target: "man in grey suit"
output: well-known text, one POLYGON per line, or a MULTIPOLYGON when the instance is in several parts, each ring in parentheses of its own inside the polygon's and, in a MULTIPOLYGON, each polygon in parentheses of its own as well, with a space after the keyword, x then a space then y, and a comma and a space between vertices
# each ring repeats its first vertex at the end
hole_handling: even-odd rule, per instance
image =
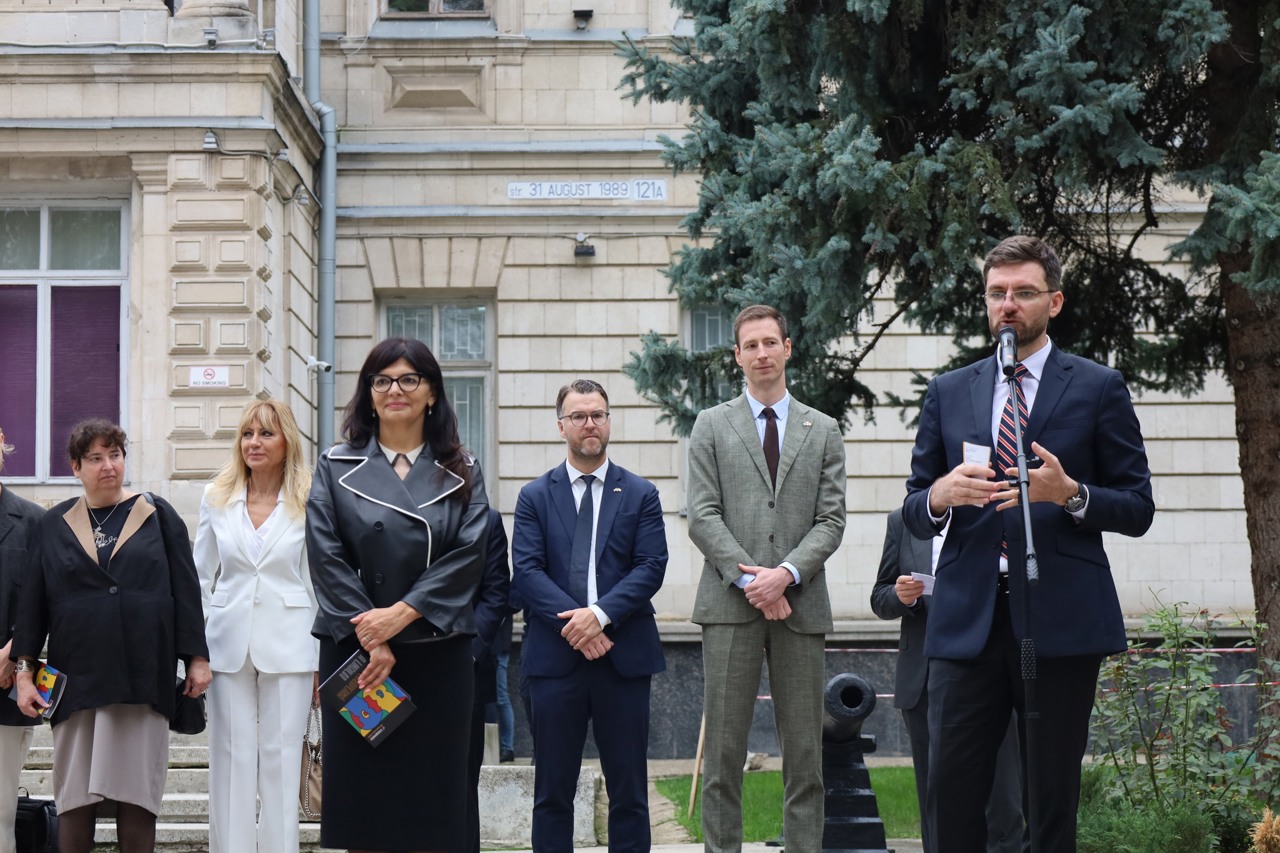
MULTIPOLYGON (((924 582, 912 578, 912 573, 932 574, 946 534, 928 540, 918 539, 905 529, 901 507, 889 513, 880 567, 870 599, 872 610, 883 620, 901 619, 899 650, 896 666, 894 706, 900 710, 908 733, 921 815, 922 845, 925 853, 936 853, 936 843, 926 811, 926 787, 929 763, 928 700, 927 686, 928 660, 923 654, 929 597, 924 595, 924 582)), ((1020 853, 1024 848, 1021 772, 1016 720, 1011 714, 1010 725, 997 756, 997 767, 991 792, 986 805, 988 853, 1020 853)))
POLYGON ((690 436, 688 510, 690 538, 705 558, 693 616, 703 633, 706 730, 702 820, 706 851, 739 851, 742 838, 741 792, 744 756, 763 661, 767 655, 776 726, 783 759, 784 795, 784 835, 789 853, 818 853, 822 847, 824 793, 821 769, 822 700, 825 633, 833 627, 824 564, 840 545, 845 525, 845 451, 837 421, 790 397, 786 385, 786 362, 792 351, 785 318, 773 307, 756 305, 741 310, 734 323, 735 359, 745 375, 746 394, 700 413, 690 436))

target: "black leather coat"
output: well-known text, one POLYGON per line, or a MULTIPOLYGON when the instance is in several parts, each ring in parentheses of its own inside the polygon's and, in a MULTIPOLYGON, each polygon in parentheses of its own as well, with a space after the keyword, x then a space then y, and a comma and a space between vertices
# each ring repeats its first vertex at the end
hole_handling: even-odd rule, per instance
POLYGON ((475 633, 472 603, 484 569, 488 540, 488 504, 479 462, 471 461, 471 498, 465 505, 453 494, 464 485, 460 478, 432 461, 426 449, 402 482, 375 441, 363 448, 341 444, 327 450, 318 462, 307 506, 307 552, 319 610, 312 634, 339 642, 355 632, 350 619, 360 613, 404 601, 424 617, 405 628, 391 643, 438 638, 457 633, 475 633))

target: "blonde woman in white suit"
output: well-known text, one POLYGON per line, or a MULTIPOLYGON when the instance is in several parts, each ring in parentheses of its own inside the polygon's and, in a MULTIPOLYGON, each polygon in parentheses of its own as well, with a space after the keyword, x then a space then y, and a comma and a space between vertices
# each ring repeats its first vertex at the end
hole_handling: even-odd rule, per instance
POLYGON ((205 489, 195 543, 195 559, 200 578, 213 680, 208 692, 210 853, 297 853, 298 842, 298 799, 304 729, 315 682, 318 648, 310 633, 317 609, 305 548, 304 512, 311 476, 303 460, 300 435, 291 409, 277 400, 249 403, 240 421, 238 441, 229 461, 205 489))

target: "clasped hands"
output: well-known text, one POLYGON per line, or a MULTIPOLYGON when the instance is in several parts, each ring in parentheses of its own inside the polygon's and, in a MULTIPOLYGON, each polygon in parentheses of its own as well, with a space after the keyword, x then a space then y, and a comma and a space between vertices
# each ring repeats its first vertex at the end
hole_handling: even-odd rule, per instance
POLYGON ((767 620, 774 621, 786 619, 791 615, 792 609, 784 594, 786 589, 795 581, 791 571, 784 567, 772 568, 739 564, 738 569, 745 574, 751 575, 755 578, 742 589, 749 604, 762 612, 767 620))
POLYGON ((361 673, 357 682, 361 690, 384 681, 390 674, 396 660, 387 642, 421 616, 414 608, 402 601, 388 607, 370 609, 348 620, 355 626, 356 636, 361 646, 369 654, 369 663, 361 673))
MULTIPOLYGON (((985 506, 996 502, 997 512, 1020 505, 1020 492, 1016 482, 1011 488, 1006 480, 994 480, 995 472, 990 466, 963 462, 934 483, 929 495, 929 510, 934 517, 941 516, 947 509, 957 506, 985 506)), ((1038 443, 1034 441, 1031 446, 1033 452, 1043 460, 1043 465, 1028 471, 1028 496, 1031 503, 1051 502, 1060 506, 1077 493, 1079 486, 1065 472, 1059 459, 1038 443)), ((1016 466, 1004 469, 1006 477, 1015 478, 1019 475, 1016 466)))
POLYGON ((556 613, 556 617, 567 621, 561 631, 561 636, 567 640, 574 649, 579 651, 589 660, 598 659, 610 651, 613 646, 613 641, 603 633, 603 627, 593 610, 589 606, 556 613))

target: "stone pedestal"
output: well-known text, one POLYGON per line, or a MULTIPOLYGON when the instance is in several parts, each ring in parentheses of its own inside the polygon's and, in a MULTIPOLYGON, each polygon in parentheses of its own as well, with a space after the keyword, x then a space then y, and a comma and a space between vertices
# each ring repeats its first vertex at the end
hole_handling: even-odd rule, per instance
MULTIPOLYGON (((482 766, 478 790, 482 847, 529 849, 531 845, 531 823, 533 807, 533 791, 535 770, 534 766, 505 764, 497 766, 482 766)), ((597 843, 594 826, 596 797, 602 781, 599 770, 585 765, 580 773, 574 801, 573 847, 595 847, 597 843)))

